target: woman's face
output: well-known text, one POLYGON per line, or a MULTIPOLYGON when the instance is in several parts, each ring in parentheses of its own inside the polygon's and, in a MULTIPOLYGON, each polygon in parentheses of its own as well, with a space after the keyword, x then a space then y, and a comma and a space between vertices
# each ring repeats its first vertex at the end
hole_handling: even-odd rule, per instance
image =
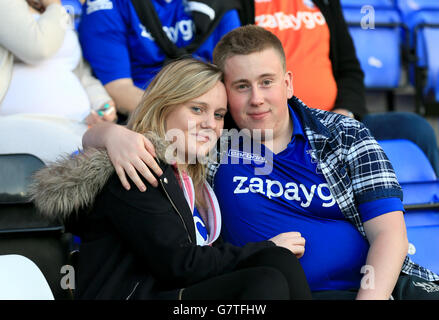
POLYGON ((178 153, 178 161, 183 161, 186 163, 195 163, 196 159, 203 159, 216 144, 217 140, 220 136, 224 123, 224 117, 227 111, 227 100, 226 91, 223 83, 219 81, 211 90, 200 96, 176 107, 166 118, 166 132, 167 140, 173 141, 173 145, 178 153))

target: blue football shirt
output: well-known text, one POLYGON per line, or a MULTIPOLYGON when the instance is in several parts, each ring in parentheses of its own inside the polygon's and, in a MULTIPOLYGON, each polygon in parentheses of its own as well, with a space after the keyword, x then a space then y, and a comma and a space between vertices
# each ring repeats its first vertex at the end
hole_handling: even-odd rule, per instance
MULTIPOLYGON (((360 271, 366 260, 369 244, 352 224, 345 219, 330 191, 324 176, 318 170, 316 164, 309 154, 311 149, 300 122, 290 107, 294 128, 292 138, 286 149, 277 154, 272 154, 269 149, 259 145, 259 154, 253 148, 251 154, 242 150, 242 142, 227 151, 227 159, 222 159, 221 164, 215 176, 214 185, 221 209, 223 220, 222 234, 225 240, 240 246, 248 242, 267 240, 282 232, 299 231, 306 240, 305 255, 300 259, 312 291, 358 288, 362 275, 360 271), (256 174, 256 169, 265 161, 273 166, 268 174, 256 174)), ((395 197, 363 204, 359 206, 363 222, 385 213, 402 209, 401 201, 395 197)))
MULTIPOLYGON (((83 13, 79 27, 79 35, 85 59, 89 61, 95 74, 103 84, 122 78, 132 78, 137 87, 144 90, 156 73, 161 69, 165 56, 149 32, 140 21, 130 0, 87 0, 84 6, 83 13)), ((152 0, 163 27, 170 40, 180 47, 190 44, 195 36, 194 24, 186 1, 178 0, 167 1, 163 0, 152 0)), ((225 14, 216 29, 194 54, 200 58, 211 61, 214 47, 224 34, 240 25, 239 17, 236 10, 231 10, 225 14)))

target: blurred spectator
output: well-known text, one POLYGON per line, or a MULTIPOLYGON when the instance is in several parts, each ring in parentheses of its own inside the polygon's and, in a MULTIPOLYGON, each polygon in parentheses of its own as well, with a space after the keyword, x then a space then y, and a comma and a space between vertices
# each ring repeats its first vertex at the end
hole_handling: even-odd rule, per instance
POLYGON ((0 152, 27 152, 31 150, 21 148, 35 144, 35 148, 45 148, 57 139, 57 150, 72 151, 81 145, 81 137, 89 125, 102 121, 114 121, 116 117, 114 103, 100 82, 91 75, 90 67, 83 61, 80 45, 76 34, 69 22, 69 18, 59 0, 33 0, 28 3, 24 0, 9 1, 0 0, 0 118, 2 130, 7 134, 2 136, 0 152), (46 126, 52 126, 54 130, 51 136, 39 136, 39 147, 35 136, 46 126), (74 146, 61 141, 69 135, 68 139, 72 139, 74 146), (34 135, 29 139, 29 134, 34 135))
MULTIPOLYGON (((84 56, 90 63, 95 74, 99 78, 115 101, 119 112, 123 114, 129 114, 139 103, 144 90, 149 82, 160 69, 167 58, 149 31, 141 21, 131 1, 127 0, 114 1, 106 0, 93 1, 87 0, 84 6, 79 31, 80 39, 84 52, 84 56)), ((195 25, 192 16, 192 12, 205 13, 211 17, 220 15, 210 5, 216 1, 199 1, 195 2, 179 0, 151 0, 160 21, 169 39, 179 48, 184 47, 192 42, 196 33, 195 25)), ((195 52, 194 55, 211 62, 213 48, 222 36, 240 24, 237 11, 229 10, 223 15, 216 28, 195 52)), ((218 5, 228 5, 229 0, 226 4, 217 2, 218 5)))
POLYGON ((370 129, 372 134, 377 140, 394 139, 408 139, 419 145, 429 159, 437 175, 439 176, 439 154, 434 130, 424 118, 415 114, 406 112, 390 112, 375 114, 368 114, 365 96, 364 75, 356 55, 355 49, 342 12, 339 0, 326 1, 322 0, 295 0, 285 1, 273 0, 269 1, 247 0, 243 2, 245 9, 240 13, 243 24, 254 23, 274 33, 282 42, 285 50, 287 61, 287 69, 292 71, 293 77, 294 95, 311 107, 327 110, 350 116, 362 121, 370 129))

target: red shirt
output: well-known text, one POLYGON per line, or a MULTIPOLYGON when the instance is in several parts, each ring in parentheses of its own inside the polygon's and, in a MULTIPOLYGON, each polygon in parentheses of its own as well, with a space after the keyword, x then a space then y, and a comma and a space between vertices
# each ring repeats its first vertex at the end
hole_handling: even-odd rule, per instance
POLYGON ((255 0, 255 20, 256 24, 274 33, 280 40, 284 47, 287 63, 287 70, 292 70, 294 95, 302 100, 308 106, 325 110, 332 110, 337 94, 337 85, 333 75, 332 66, 329 56, 330 50, 330 33, 324 16, 311 0, 255 0))

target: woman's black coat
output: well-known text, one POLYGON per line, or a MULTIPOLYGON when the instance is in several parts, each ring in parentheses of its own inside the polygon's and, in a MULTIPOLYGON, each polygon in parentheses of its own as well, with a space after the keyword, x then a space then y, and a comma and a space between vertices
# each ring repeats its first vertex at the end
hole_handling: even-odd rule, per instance
POLYGON ((271 241, 248 244, 242 248, 224 243, 214 246, 196 246, 195 229, 192 214, 171 166, 166 165, 158 187, 154 188, 145 181, 147 192, 140 192, 135 186, 128 191, 123 188, 116 174, 112 175, 96 198, 93 208, 89 214, 80 215, 81 219, 74 218, 73 228, 79 231, 81 243, 77 272, 76 297, 83 299, 115 299, 140 298, 144 299, 165 298, 177 299, 179 289, 209 278, 225 273, 234 269, 238 263, 250 255, 264 248, 275 246, 271 241))

